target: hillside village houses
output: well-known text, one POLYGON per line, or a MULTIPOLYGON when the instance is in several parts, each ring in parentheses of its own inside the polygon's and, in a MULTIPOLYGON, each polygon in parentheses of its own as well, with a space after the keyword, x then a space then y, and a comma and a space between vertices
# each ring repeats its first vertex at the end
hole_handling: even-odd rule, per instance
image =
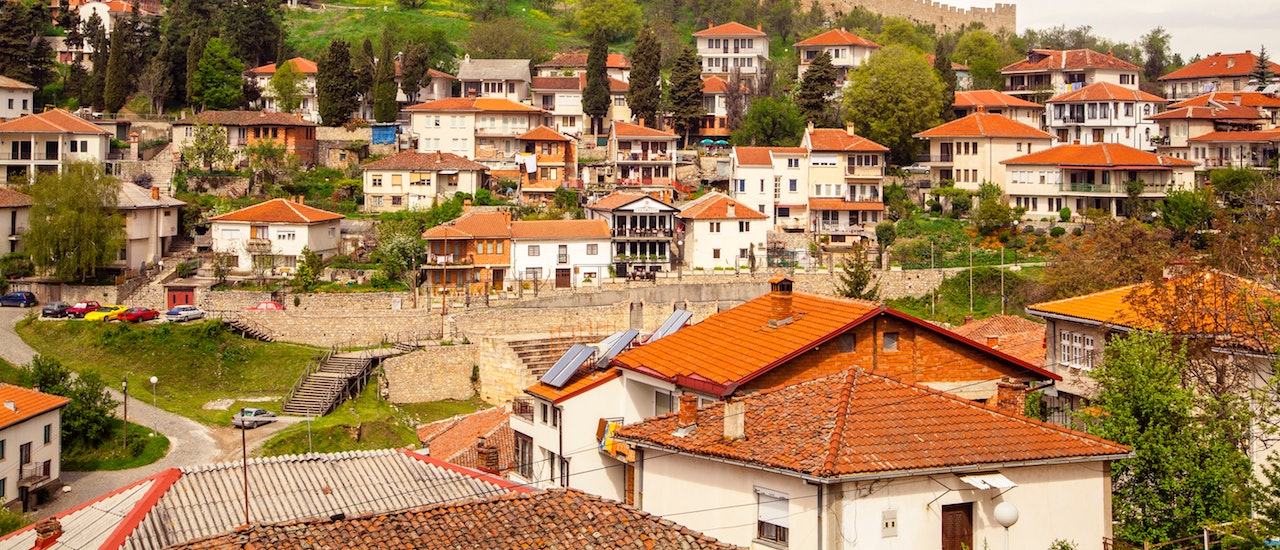
POLYGON ((1120 143, 1133 148, 1154 151, 1156 146, 1152 139, 1158 129, 1157 124, 1148 118, 1160 113, 1167 100, 1151 94, 1108 82, 1098 82, 1047 100, 1045 106, 1047 114, 1047 131, 1056 136, 1059 143, 1078 143, 1086 145, 1097 143, 1120 143))
POLYGON ((857 135, 852 124, 848 124, 845 129, 808 128, 800 145, 810 151, 808 172, 813 193, 810 197, 808 207, 811 232, 836 244, 846 243, 853 244, 874 238, 874 226, 882 220, 885 208, 883 202, 883 181, 889 148, 857 135))
POLYGON ((681 211, 676 215, 683 227, 683 245, 677 243, 681 254, 680 263, 696 271, 739 270, 754 270, 765 266, 766 244, 769 216, 718 192, 710 192, 681 206, 681 211))
POLYGON ((546 287, 563 288, 575 288, 585 285, 597 284, 608 274, 611 263, 611 236, 607 223, 603 220, 542 220, 538 221, 512 221, 510 227, 512 273, 519 282, 536 282, 546 287))
POLYGON ((170 253, 170 245, 179 233, 180 210, 186 203, 164 193, 157 187, 147 189, 130 182, 123 182, 118 195, 117 208, 124 218, 125 243, 114 266, 122 268, 143 270, 146 265, 158 262, 170 253))
POLYGON ((62 109, 51 109, 40 113, 28 115, 0 123, 0 165, 4 170, 0 177, 0 182, 31 180, 41 173, 61 173, 65 163, 81 161, 91 162, 100 165, 107 164, 111 136, 110 132, 62 109))
POLYGON ((235 272, 250 272, 259 271, 271 274, 291 274, 300 262, 304 247, 326 259, 338 254, 340 239, 339 228, 343 215, 314 208, 293 200, 278 198, 210 218, 214 252, 231 260, 229 267, 235 272))
POLYGON ((543 113, 541 109, 509 99, 496 97, 442 99, 418 104, 405 109, 410 115, 409 133, 417 142, 417 151, 424 153, 439 151, 450 152, 483 165, 490 171, 504 171, 507 176, 513 178, 518 175, 517 155, 522 151, 518 138, 541 124, 543 113))
POLYGON ((470 204, 465 204, 463 216, 428 229, 422 234, 427 254, 422 267, 424 283, 432 294, 437 294, 456 288, 476 287, 482 295, 489 288, 505 289, 512 264, 511 217, 509 211, 491 212, 472 211, 470 204))
POLYGON ((804 232, 809 226, 809 199, 811 192, 809 188, 809 150, 803 147, 757 147, 735 146, 730 155, 733 178, 730 183, 731 195, 740 203, 752 206, 770 218, 770 223, 775 230, 804 232))
POLYGON ((836 83, 838 87, 843 87, 847 80, 849 71, 865 63, 873 52, 882 48, 879 44, 853 34, 843 29, 836 28, 819 34, 815 36, 795 43, 794 46, 799 57, 799 64, 797 68, 797 78, 801 79, 818 53, 826 51, 830 56, 832 64, 836 71, 836 83))
POLYGON ((1004 93, 1032 101, 1058 96, 1081 89, 1088 85, 1105 82, 1136 90, 1139 85, 1139 75, 1143 72, 1142 68, 1117 58, 1110 53, 1104 54, 1088 49, 1064 50, 1032 49, 1026 59, 1004 67, 1000 70, 1005 79, 1004 93))
POLYGON ((1101 210, 1115 216, 1129 214, 1134 206, 1129 205, 1130 197, 1152 200, 1162 199, 1171 191, 1192 189, 1194 185, 1194 162, 1135 149, 1121 144, 1104 143, 1089 145, 1062 145, 1001 161, 1008 171, 1005 192, 1012 205, 1026 208, 1026 217, 1034 218, 1050 216, 1064 207, 1070 208, 1073 213, 1082 214, 1088 210, 1101 210))
POLYGON ((29 214, 33 203, 31 196, 5 188, 0 187, 0 244, 0 254, 5 254, 21 251, 23 244, 23 234, 27 230, 29 214))
MULTIPOLYGON (((535 65, 538 77, 576 76, 586 74, 588 53, 562 53, 554 56, 551 60, 535 65)), ((625 82, 629 82, 631 67, 631 62, 624 54, 612 52, 607 55, 606 62, 606 76, 625 82)))
POLYGON ((295 155, 303 165, 314 165, 317 160, 316 137, 316 123, 304 120, 299 115, 287 113, 263 111, 228 111, 206 110, 173 122, 172 133, 175 154, 179 152, 193 140, 197 125, 215 125, 226 131, 228 145, 235 156, 235 164, 247 162, 243 151, 245 147, 264 141, 272 141, 284 147, 287 154, 295 155))
POLYGON ((673 265, 677 229, 676 216, 680 210, 668 202, 652 196, 638 193, 614 192, 586 206, 586 218, 605 220, 612 236, 612 259, 617 276, 632 276, 637 273, 649 273, 669 270, 673 265))
POLYGON ((406 151, 362 165, 363 189, 366 212, 385 212, 403 210, 427 210, 440 201, 449 199, 458 192, 474 195, 484 184, 485 174, 484 166, 452 153, 406 151))
MULTIPOLYGON (((302 76, 299 85, 302 91, 300 98, 301 102, 297 112, 302 114, 304 119, 316 123, 320 123, 319 106, 316 96, 316 82, 317 66, 315 62, 301 57, 295 57, 283 62, 289 65, 302 76)), ((277 70, 277 63, 272 63, 263 66, 247 69, 244 76, 255 84, 261 96, 258 102, 263 110, 274 111, 280 110, 276 103, 275 90, 271 85, 271 81, 277 70)))
POLYGON ((1042 128, 1045 123, 1045 109, 1043 105, 1021 99, 996 90, 975 90, 961 91, 957 90, 953 106, 955 118, 962 118, 980 110, 993 114, 1001 115, 1026 125, 1036 128, 1042 128))
POLYGON ((459 64, 457 78, 461 82, 463 98, 498 98, 520 103, 529 97, 529 85, 531 81, 530 59, 474 59, 466 54, 459 64))
POLYGON ((730 22, 725 24, 717 25, 709 23, 707 28, 693 33, 696 52, 702 63, 702 76, 720 76, 726 78, 736 68, 744 81, 755 82, 769 61, 769 37, 758 24, 755 29, 736 22, 730 22))
MULTIPOLYGON (((959 189, 977 190, 983 182, 995 183, 1005 188, 1009 180, 1002 161, 1050 148, 1053 144, 1053 136, 1036 128, 1002 115, 989 113, 980 107, 971 114, 916 134, 916 138, 928 140, 928 152, 919 159, 921 164, 929 167, 933 180, 952 180, 959 189)), ((1018 197, 1016 204, 1021 205, 1022 199, 1018 197)))
MULTIPOLYGON (((1280 76, 1275 76, 1271 82, 1254 82, 1249 76, 1258 65, 1258 56, 1248 49, 1242 53, 1231 53, 1225 54, 1218 52, 1157 78, 1165 97, 1171 100, 1181 100, 1215 92, 1237 92, 1244 91, 1265 92, 1273 95, 1280 91, 1280 76)), ((1280 75, 1280 64, 1270 60, 1268 67, 1273 75, 1280 75)))
POLYGON ((15 79, 0 75, 0 121, 5 121, 33 113, 33 98, 36 87, 15 79))
POLYGON ((572 138, 557 132, 545 126, 540 126, 518 137, 518 142, 522 151, 516 157, 518 176, 514 179, 518 182, 517 201, 522 204, 548 205, 552 203, 557 190, 563 187, 581 187, 578 183, 578 155, 577 142, 572 138))

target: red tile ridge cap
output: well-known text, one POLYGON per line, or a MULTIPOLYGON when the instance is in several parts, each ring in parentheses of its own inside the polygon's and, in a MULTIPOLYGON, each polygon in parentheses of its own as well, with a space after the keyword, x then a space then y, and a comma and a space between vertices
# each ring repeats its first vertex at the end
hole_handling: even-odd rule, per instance
POLYGON ((183 474, 179 469, 171 468, 154 475, 155 482, 147 491, 145 495, 133 506, 112 532, 103 542, 100 548, 121 548, 138 526, 150 513, 159 500, 183 474))
POLYGON ((849 412, 849 407, 852 400, 852 395, 856 390, 856 385, 862 369, 857 368, 846 370, 841 393, 846 396, 840 402, 835 419, 835 424, 831 432, 825 461, 822 468, 824 472, 830 474, 835 472, 837 457, 842 446, 842 439, 849 412))

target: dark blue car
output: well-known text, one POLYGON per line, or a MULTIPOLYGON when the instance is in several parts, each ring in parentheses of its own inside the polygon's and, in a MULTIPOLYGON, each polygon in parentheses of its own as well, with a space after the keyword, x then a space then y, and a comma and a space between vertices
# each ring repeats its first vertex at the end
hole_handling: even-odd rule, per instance
POLYGON ((37 300, 33 293, 26 291, 20 291, 18 292, 11 292, 0 297, 0 306, 31 307, 37 304, 37 300))

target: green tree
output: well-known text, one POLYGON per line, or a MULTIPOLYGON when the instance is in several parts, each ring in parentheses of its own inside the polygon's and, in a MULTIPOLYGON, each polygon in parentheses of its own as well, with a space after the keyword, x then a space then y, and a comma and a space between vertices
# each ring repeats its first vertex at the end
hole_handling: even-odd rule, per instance
POLYGON ((866 63, 854 70, 844 96, 848 118, 858 123, 859 134, 889 148, 896 164, 911 164, 921 144, 912 135, 939 124, 943 101, 943 85, 922 55, 900 46, 889 46, 871 55, 866 63))
POLYGON ((296 168, 298 161, 297 157, 287 153, 287 149, 283 143, 272 139, 261 139, 241 149, 249 162, 250 176, 250 185, 245 194, 252 194, 252 185, 256 183, 260 189, 265 189, 278 182, 281 178, 291 167, 296 168))
POLYGON ((702 84, 700 64, 692 47, 686 44, 674 61, 670 71, 670 90, 669 107, 673 123, 677 131, 684 134, 686 143, 690 132, 695 129, 704 113, 701 106, 702 100, 702 84))
POLYGON ((531 25, 528 19, 513 17, 502 17, 473 24, 462 47, 475 58, 512 59, 530 59, 536 63, 549 59, 548 34, 531 25))
POLYGON ((130 57, 132 53, 127 46, 127 39, 125 35, 126 25, 117 25, 112 31, 110 40, 111 44, 106 71, 106 80, 104 86, 104 108, 106 112, 113 113, 119 112, 126 102, 132 83, 136 77, 129 69, 130 57))
POLYGON ((102 441, 108 433, 115 404, 107 392, 105 384, 97 373, 87 372, 74 377, 69 368, 55 358, 37 354, 23 369, 20 382, 23 386, 37 388, 44 393, 66 397, 72 400, 62 413, 61 435, 65 445, 91 446, 102 441))
POLYGON ((1065 298, 1162 278, 1164 269, 1175 256, 1174 251, 1170 245, 1172 234, 1165 228, 1152 228, 1135 219, 1113 219, 1109 217, 1106 221, 1081 236, 1066 241, 1054 250, 1055 254, 1044 270, 1044 284, 1052 298, 1065 298))
POLYGON ((384 32, 380 57, 377 61, 373 85, 375 121, 380 123, 393 122, 397 120, 399 111, 399 106, 396 100, 396 90, 394 62, 394 48, 389 34, 384 32))
POLYGON ((1248 406, 1222 402, 1237 400, 1233 395, 1215 396, 1198 394, 1182 384, 1188 364, 1184 349, 1165 334, 1132 333, 1107 341, 1104 365, 1093 373, 1101 388, 1094 404, 1099 412, 1092 420, 1091 433, 1131 447, 1135 457, 1112 463, 1114 517, 1117 522, 1117 538, 1130 542, 1163 541, 1201 533, 1201 525, 1240 519, 1249 513, 1248 482, 1251 477, 1248 459, 1237 444, 1248 439, 1248 406))
POLYGON ((418 287, 419 264, 424 260, 425 244, 420 237, 425 225, 439 223, 435 219, 423 224, 409 218, 399 220, 385 220, 378 224, 378 245, 372 257, 388 280, 404 282, 411 289, 418 287))
POLYGON ((832 126, 834 122, 829 109, 830 103, 829 99, 836 93, 836 72, 829 54, 825 51, 821 51, 811 61, 799 85, 799 89, 796 94, 795 102, 804 121, 822 127, 832 126))
POLYGON ((278 59, 282 60, 288 58, 279 54, 285 38, 284 16, 280 8, 283 3, 273 0, 236 0, 224 4, 219 11, 219 34, 230 47, 233 56, 251 67, 258 67, 278 59))
POLYGON ((1012 226, 1013 222, 1019 218, 1021 214, 1018 210, 1009 206, 1007 198, 998 184, 985 182, 980 185, 978 193, 979 199, 978 207, 971 215, 971 219, 981 235, 990 235, 1012 226))
POLYGON ((338 126, 348 121, 358 105, 358 91, 354 72, 352 68, 349 45, 339 38, 331 41, 326 51, 317 63, 316 90, 319 114, 324 124, 331 126, 338 126))
POLYGON ((1139 40, 1144 57, 1143 67, 1145 79, 1149 82, 1156 82, 1159 77, 1163 75, 1170 62, 1170 49, 1171 36, 1162 26, 1158 26, 1142 36, 1139 40))
POLYGON ((291 284, 295 291, 304 292, 308 292, 314 289, 319 282, 319 278, 324 269, 324 262, 321 256, 313 251, 305 245, 300 254, 302 261, 298 263, 291 284))
POLYGON ((866 250, 860 246, 854 249, 841 265, 841 269, 837 274, 834 290, 836 295, 850 298, 875 301, 879 299, 879 288, 878 283, 873 283, 873 275, 871 266, 866 257, 866 250))
POLYGON ((290 113, 296 111, 301 105, 304 89, 304 81, 305 77, 297 68, 291 59, 277 65, 277 70, 269 81, 269 85, 276 100, 276 106, 280 111, 290 113))
POLYGON ((88 162, 65 164, 62 173, 41 174, 31 188, 33 206, 30 213, 30 227, 25 236, 27 250, 36 268, 64 281, 83 281, 99 267, 115 262, 124 243, 124 221, 116 209, 120 187, 119 181, 105 174, 99 166, 88 162))
POLYGON ((580 5, 577 16, 578 20, 578 26, 585 36, 592 37, 601 33, 607 41, 615 41, 631 36, 638 30, 643 19, 643 15, 639 6, 634 0, 584 0, 580 5))
POLYGON ((585 88, 582 97, 582 106, 584 114, 590 117, 592 134, 602 131, 601 119, 608 111, 611 101, 607 73, 607 64, 608 48, 605 33, 597 32, 592 37, 587 59, 585 88))
POLYGON ((896 240, 897 235, 895 223, 887 220, 879 223, 875 226, 875 232, 877 240, 882 252, 893 244, 896 240))
POLYGON ((952 59, 968 66, 973 80, 973 89, 1002 89, 1004 82, 1004 78, 1000 71, 1003 66, 1003 48, 994 35, 984 29, 977 29, 965 33, 956 44, 952 59))
POLYGON ((1264 86, 1271 82, 1277 76, 1271 67, 1271 61, 1264 45, 1262 45, 1257 56, 1257 63, 1249 75, 1250 79, 1254 81, 1260 86, 1264 86))
POLYGON ((661 69, 661 48, 651 27, 647 25, 637 35, 632 53, 632 68, 627 95, 627 103, 636 119, 648 121, 656 127, 658 122, 657 114, 661 103, 660 73, 661 69))
POLYGON ((181 156, 186 162, 195 164, 202 167, 206 170, 213 170, 230 164, 234 159, 234 154, 229 147, 226 128, 215 124, 208 125, 197 123, 194 129, 192 138, 181 150, 181 156))
POLYGON ((795 104, 785 97, 781 98, 761 97, 753 101, 747 110, 740 128, 733 132, 733 142, 738 145, 749 145, 793 147, 799 145, 806 127, 798 109, 795 104))
POLYGON ((244 65, 240 60, 231 56, 229 49, 221 39, 214 37, 207 42, 198 63, 193 82, 194 102, 207 109, 226 109, 236 106, 244 95, 242 90, 244 65))
POLYGON ((1159 220, 1160 224, 1172 230, 1175 240, 1183 240, 1201 230, 1208 229, 1215 213, 1208 194, 1202 190, 1175 190, 1169 192, 1164 200, 1158 204, 1159 220))
MULTIPOLYGON (((110 40, 100 17, 95 11, 84 23, 85 44, 92 50, 90 57, 92 65, 85 92, 80 99, 83 103, 91 105, 100 110, 104 108, 104 89, 107 78, 107 70, 109 63, 109 48, 110 40)), ((0 25, 5 24, 1 20, 0 25)))
POLYGON ((159 53, 148 62, 145 69, 138 77, 137 86, 139 92, 147 96, 151 104, 151 112, 157 114, 163 112, 165 101, 171 91, 172 85, 170 67, 168 62, 169 52, 169 44, 166 40, 162 45, 159 53))
POLYGON ((896 221, 906 219, 914 206, 910 199, 907 191, 904 186, 897 184, 890 184, 883 187, 882 201, 885 205, 886 213, 889 219, 896 221))
POLYGON ((1265 179, 1263 175, 1257 171, 1247 168, 1230 168, 1212 170, 1209 175, 1215 196, 1224 203, 1227 208, 1234 209, 1243 208, 1253 192, 1265 179))
POLYGON ((352 65, 355 72, 354 84, 356 88, 358 100, 366 100, 372 97, 374 78, 376 70, 376 57, 373 44, 369 37, 365 37, 359 51, 355 54, 352 65))
POLYGON ((955 118, 954 104, 956 91, 958 87, 958 79, 952 63, 952 54, 947 48, 950 43, 950 39, 939 41, 933 65, 934 70, 943 86, 941 109, 939 115, 942 121, 949 121, 955 118))
POLYGON ((913 22, 900 17, 891 17, 885 19, 882 32, 877 36, 877 41, 884 46, 897 45, 909 48, 921 54, 935 50, 930 33, 925 32, 913 22))

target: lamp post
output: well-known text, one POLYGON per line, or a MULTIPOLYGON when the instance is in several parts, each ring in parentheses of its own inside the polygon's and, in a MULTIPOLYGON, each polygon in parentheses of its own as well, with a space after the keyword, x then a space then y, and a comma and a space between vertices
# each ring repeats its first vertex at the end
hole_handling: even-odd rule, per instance
POLYGON ((122 380, 123 408, 123 419, 124 423, 123 430, 123 449, 127 454, 127 432, 128 428, 127 413, 128 398, 127 387, 127 377, 122 380))
POLYGON ((1015 505, 1007 501, 997 504, 994 510, 994 518, 1000 525, 1004 527, 1005 539, 1005 550, 1009 550, 1009 528, 1017 522, 1019 518, 1019 511, 1015 505))
POLYGON ((153 387, 153 430, 151 435, 153 436, 157 435, 158 414, 156 390, 156 387, 158 380, 157 376, 150 376, 150 381, 153 387))

